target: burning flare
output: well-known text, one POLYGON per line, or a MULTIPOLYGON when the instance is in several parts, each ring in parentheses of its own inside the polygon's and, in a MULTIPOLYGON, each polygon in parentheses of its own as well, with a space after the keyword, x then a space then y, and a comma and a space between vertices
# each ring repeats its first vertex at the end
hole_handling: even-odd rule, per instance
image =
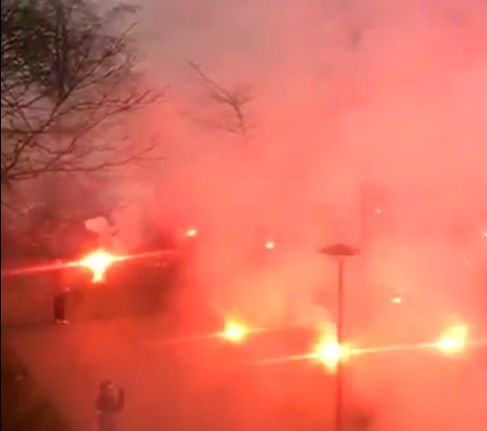
POLYGON ((438 349, 444 353, 450 354, 454 354, 462 352, 465 348, 467 343, 468 330, 466 326, 460 325, 456 325, 446 330, 438 340, 435 344, 438 349))
POLYGON ((345 361, 350 355, 351 351, 347 346, 339 344, 335 338, 331 337, 325 337, 315 348, 314 352, 311 356, 316 359, 327 367, 329 371, 334 372, 336 369, 339 363, 345 361))
POLYGON ((197 236, 198 232, 196 228, 189 228, 186 232, 186 236, 192 238, 197 236))
POLYGON ((275 248, 275 244, 274 241, 270 240, 268 240, 267 242, 266 240, 265 247, 266 249, 271 250, 275 248))
POLYGON ((247 336, 249 332, 247 328, 243 324, 233 321, 229 321, 226 325, 224 331, 220 334, 223 338, 233 343, 239 343, 243 341, 247 336))
POLYGON ((99 250, 87 256, 80 261, 80 265, 92 271, 93 275, 91 282, 96 283, 100 283, 104 281, 106 272, 108 268, 111 264, 117 260, 115 256, 103 250, 99 250))

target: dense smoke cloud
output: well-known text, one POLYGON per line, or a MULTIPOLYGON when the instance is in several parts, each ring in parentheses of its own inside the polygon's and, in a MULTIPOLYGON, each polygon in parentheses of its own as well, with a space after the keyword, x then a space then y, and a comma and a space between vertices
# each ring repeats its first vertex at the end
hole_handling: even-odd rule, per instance
MULTIPOLYGON (((156 85, 169 84, 166 101, 128 122, 131 134, 141 140, 158 138, 166 159, 150 167, 129 169, 110 182, 103 194, 121 197, 127 206, 111 215, 121 248, 127 252, 144 244, 143 231, 134 220, 150 219, 162 231, 198 228, 197 247, 181 287, 182 320, 193 330, 198 324, 201 297, 219 313, 235 315, 257 326, 301 325, 314 330, 333 318, 335 294, 335 262, 315 252, 322 246, 339 241, 367 247, 367 255, 352 259, 347 268, 347 329, 351 338, 361 344, 412 343, 433 340, 446 326, 459 321, 469 324, 473 336, 486 337, 487 247, 483 233, 487 228, 487 120, 487 4, 480 0, 403 1, 260 0, 144 0, 140 20, 140 45, 149 77, 156 85), (210 100, 205 84, 188 64, 196 61, 211 78, 226 88, 248 86, 253 99, 244 112, 252 126, 247 139, 200 123, 193 118, 223 118, 230 113, 210 100), (265 241, 274 241, 275 249, 267 250, 265 241), (397 296, 403 298, 400 306, 390 301, 397 296)), ((452 363, 433 353, 408 353, 365 356, 349 367, 354 396, 376 414, 378 431, 486 430, 485 353, 475 351, 452 363)), ((271 423, 271 408, 281 400, 284 381, 294 390, 310 392, 293 402, 311 420, 320 415, 318 401, 322 392, 294 370, 292 385, 285 372, 271 371, 241 388, 241 409, 250 404, 247 414, 236 412, 245 431, 251 430, 252 417, 271 423), (263 412, 257 409, 254 396, 261 402, 263 412), (257 385, 262 392, 252 395, 257 385)), ((184 358, 182 366, 194 380, 187 396, 201 393, 203 399, 215 370, 198 359, 184 358)))
MULTIPOLYGON (((469 321, 480 334, 485 305, 485 247, 481 237, 487 214, 486 138, 487 62, 487 7, 483 2, 287 1, 277 3, 256 1, 236 2, 146 1, 142 43, 153 76, 171 82, 171 106, 150 120, 164 124, 167 159, 150 179, 159 199, 150 209, 163 227, 199 226, 201 251, 194 263, 191 282, 220 306, 260 324, 304 323, 315 326, 329 317, 323 297, 333 298, 333 266, 314 252, 327 242, 346 241, 360 245, 363 225, 369 238, 368 282, 362 290, 357 263, 350 266, 350 325, 358 338, 392 342, 429 338, 458 314, 469 321), (249 84, 254 98, 246 113, 254 126, 247 143, 232 135, 191 122, 184 114, 224 115, 205 98, 205 88, 186 63, 191 60, 201 64, 210 76, 225 87, 249 84), (401 314, 391 310, 389 302, 394 295, 403 295, 407 310, 401 314), (263 247, 268 237, 277 242, 273 256, 268 258, 263 247)), ((417 360, 407 356, 404 360, 391 358, 390 374, 371 360, 365 376, 358 374, 356 379, 364 385, 363 396, 375 401, 385 417, 385 427, 409 430, 445 429, 458 430, 468 421, 470 430, 481 430, 487 421, 472 398, 462 401, 444 396, 449 390, 485 396, 466 376, 440 380, 432 358, 417 360), (394 372, 412 362, 404 380, 394 372), (435 400, 430 410, 423 410, 427 399, 435 400)))
MULTIPOLYGON (((414 256, 425 255, 422 261, 441 279, 445 260, 462 266, 466 260, 479 260, 480 248, 474 249, 485 223, 487 177, 481 173, 487 157, 482 146, 487 134, 483 114, 487 90, 482 78, 486 72, 484 20, 487 12, 481 2, 454 3, 390 2, 280 2, 279 6, 264 2, 164 2, 144 3, 146 15, 140 26, 144 34, 141 45, 146 52, 153 76, 170 83, 169 105, 143 122, 164 129, 161 139, 167 158, 154 173, 144 176, 152 182, 160 204, 152 210, 161 224, 198 225, 208 234, 209 247, 225 248, 225 255, 249 253, 249 248, 271 236, 293 250, 314 250, 324 242, 340 240, 358 243, 361 235, 361 200, 366 200, 369 234, 382 255, 419 266, 414 256), (212 78, 228 88, 248 83, 254 99, 246 111, 253 125, 247 146, 237 137, 190 121, 188 116, 224 115, 206 99, 204 85, 187 65, 190 59, 198 62, 212 78), (384 206, 382 214, 374 214, 375 206, 384 206)), ((407 276, 391 269, 376 268, 398 278, 407 276)), ((225 271, 215 258, 218 273, 225 271)))

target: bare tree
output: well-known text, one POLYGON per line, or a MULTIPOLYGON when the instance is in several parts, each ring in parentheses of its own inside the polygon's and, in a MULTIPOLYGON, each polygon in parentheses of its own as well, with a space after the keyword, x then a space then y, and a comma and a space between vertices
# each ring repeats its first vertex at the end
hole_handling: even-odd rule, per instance
POLYGON ((216 128, 235 134, 240 134, 247 141, 249 131, 251 127, 246 117, 245 112, 246 107, 253 99, 249 92, 248 88, 240 87, 233 90, 228 90, 209 77, 197 63, 189 62, 190 66, 201 79, 209 90, 209 95, 211 100, 218 105, 222 106, 230 111, 230 118, 221 120, 204 119, 204 120, 199 119, 197 120, 216 128))
POLYGON ((144 88, 137 70, 137 58, 131 35, 135 23, 123 24, 125 18, 132 14, 133 7, 119 7, 102 14, 87 0, 4 0, 2 4, 2 20, 1 131, 2 135, 1 184, 10 186, 17 181, 32 179, 48 173, 67 172, 88 172, 122 165, 144 159, 156 146, 151 142, 135 150, 126 148, 121 144, 107 143, 107 131, 114 131, 122 116, 156 100, 160 95, 144 88))

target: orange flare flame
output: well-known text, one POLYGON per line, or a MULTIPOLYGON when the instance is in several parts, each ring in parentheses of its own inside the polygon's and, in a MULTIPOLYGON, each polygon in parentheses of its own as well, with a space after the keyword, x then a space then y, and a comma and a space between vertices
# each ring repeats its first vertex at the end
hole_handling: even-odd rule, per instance
POLYGON ((249 332, 247 328, 242 324, 238 322, 233 321, 229 321, 226 325, 224 331, 220 334, 223 338, 233 343, 239 343, 243 341, 247 336, 249 332))
POLYGON ((445 331, 435 344, 438 349, 444 353, 450 354, 454 354, 462 352, 465 349, 467 342, 468 329, 462 325, 458 325, 453 327, 452 327, 445 331))
POLYGON ((115 256, 103 250, 99 250, 89 255, 80 261, 80 265, 92 271, 93 275, 91 282, 96 283, 100 283, 104 281, 106 272, 108 268, 111 264, 117 260, 115 256))
POLYGON ((198 233, 197 229, 195 228, 189 228, 186 232, 186 236, 189 237, 196 237, 198 233))
POLYGON ((275 248, 275 244, 274 241, 270 240, 268 240, 265 244, 265 248, 271 250, 275 248))
POLYGON ((327 367, 331 372, 335 371, 339 363, 345 361, 349 357, 351 352, 348 346, 343 345, 338 343, 334 338, 329 337, 325 337, 315 348, 314 352, 311 356, 316 359, 327 367))

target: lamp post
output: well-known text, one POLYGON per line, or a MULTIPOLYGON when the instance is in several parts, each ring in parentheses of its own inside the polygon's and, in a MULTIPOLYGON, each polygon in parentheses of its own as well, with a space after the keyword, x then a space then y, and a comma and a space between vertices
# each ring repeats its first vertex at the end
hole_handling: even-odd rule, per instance
MULTIPOLYGON (((338 266, 337 305, 336 330, 337 342, 340 347, 343 341, 344 321, 344 278, 345 258, 359 254, 359 249, 354 247, 343 244, 335 244, 319 250, 320 253, 337 258, 338 266)), ((342 361, 340 360, 337 365, 336 372, 335 400, 334 423, 334 431, 342 431, 343 417, 343 372, 342 361)))

